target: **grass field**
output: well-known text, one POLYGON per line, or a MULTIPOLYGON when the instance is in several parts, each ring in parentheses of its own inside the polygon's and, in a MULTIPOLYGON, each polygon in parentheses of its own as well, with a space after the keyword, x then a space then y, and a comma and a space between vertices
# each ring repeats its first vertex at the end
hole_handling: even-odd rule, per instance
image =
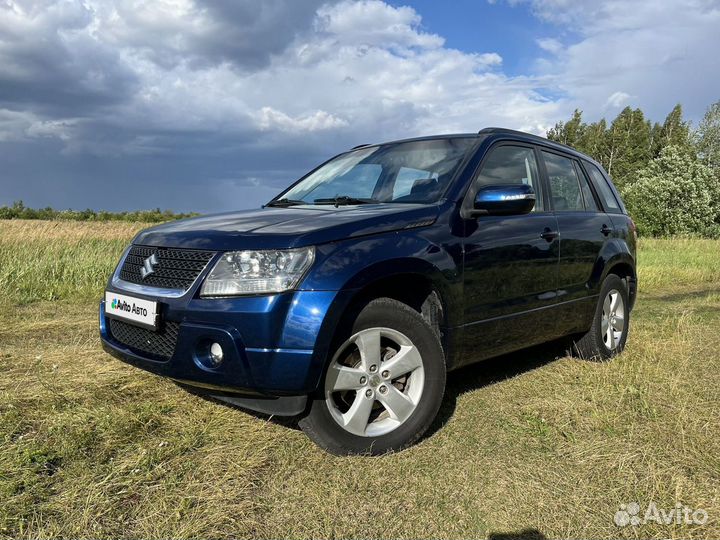
POLYGON ((98 346, 96 307, 105 281, 125 244, 142 224, 0 221, 0 537, 246 538, 255 537, 504 537, 518 533, 527 537, 720 538, 720 241, 686 240, 642 240, 639 266, 640 292, 627 351, 609 364, 594 364, 562 356, 557 347, 536 348, 452 373, 442 411, 428 438, 409 450, 379 458, 337 458, 320 451, 289 422, 277 423, 189 395, 170 383, 109 358, 98 346), (652 501, 667 511, 679 503, 709 513, 706 525, 649 524, 619 528, 612 521, 621 504, 637 501, 643 509, 652 501))

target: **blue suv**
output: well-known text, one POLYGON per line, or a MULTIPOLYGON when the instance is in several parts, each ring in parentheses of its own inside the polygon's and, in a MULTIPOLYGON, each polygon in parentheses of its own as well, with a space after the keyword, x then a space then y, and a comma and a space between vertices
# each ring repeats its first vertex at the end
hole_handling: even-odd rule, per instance
POLYGON ((593 360, 608 359, 621 352, 627 340, 630 314, 636 295, 636 230, 603 167, 584 154, 539 137, 505 129, 491 128, 472 134, 435 136, 357 147, 320 165, 260 209, 207 216, 164 224, 139 232, 123 255, 100 303, 100 331, 104 349, 123 361, 172 379, 185 388, 264 414, 300 416, 300 427, 318 444, 332 453, 381 453, 406 447, 419 439, 434 420, 443 399, 447 371, 511 351, 569 336, 576 355, 593 360))

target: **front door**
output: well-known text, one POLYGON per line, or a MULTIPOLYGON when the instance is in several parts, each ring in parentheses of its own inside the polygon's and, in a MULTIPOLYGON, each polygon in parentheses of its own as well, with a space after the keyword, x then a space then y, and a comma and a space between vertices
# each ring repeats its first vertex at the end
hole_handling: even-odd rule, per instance
POLYGON ((485 159, 470 191, 474 194, 480 186, 519 183, 530 184, 536 192, 537 201, 532 213, 515 216, 482 216, 467 220, 464 247, 464 299, 465 337, 464 360, 470 362, 524 346, 529 346, 545 340, 543 321, 547 311, 556 301, 557 275, 559 252, 558 226, 555 215, 545 208, 544 189, 539 177, 536 151, 532 146, 516 143, 504 144, 492 148, 485 159))

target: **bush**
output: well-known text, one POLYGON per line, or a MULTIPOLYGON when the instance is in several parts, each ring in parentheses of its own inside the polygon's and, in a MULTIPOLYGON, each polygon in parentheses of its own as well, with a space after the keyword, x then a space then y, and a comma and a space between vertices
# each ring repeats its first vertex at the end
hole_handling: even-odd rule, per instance
POLYGON ((668 146, 644 168, 638 172, 637 180, 623 189, 623 195, 630 214, 635 221, 641 234, 652 236, 687 235, 716 236, 720 233, 720 182, 709 168, 700 162, 697 157, 674 146, 668 146))
POLYGON ((99 221, 113 221, 146 222, 156 223, 197 216, 197 213, 175 213, 169 210, 163 211, 159 209, 127 212, 113 212, 101 211, 97 212, 91 209, 79 211, 69 209, 60 211, 49 207, 41 209, 34 209, 26 207, 22 201, 15 201, 12 206, 0 206, 0 219, 31 219, 54 220, 99 221))

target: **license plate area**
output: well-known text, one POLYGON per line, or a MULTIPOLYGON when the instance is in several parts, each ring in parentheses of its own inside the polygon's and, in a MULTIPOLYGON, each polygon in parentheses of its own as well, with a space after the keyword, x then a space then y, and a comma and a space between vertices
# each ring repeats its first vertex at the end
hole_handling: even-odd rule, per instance
POLYGON ((124 321, 134 325, 154 331, 158 329, 158 322, 159 318, 158 307, 158 302, 146 300, 123 294, 105 291, 105 313, 108 317, 124 321))

